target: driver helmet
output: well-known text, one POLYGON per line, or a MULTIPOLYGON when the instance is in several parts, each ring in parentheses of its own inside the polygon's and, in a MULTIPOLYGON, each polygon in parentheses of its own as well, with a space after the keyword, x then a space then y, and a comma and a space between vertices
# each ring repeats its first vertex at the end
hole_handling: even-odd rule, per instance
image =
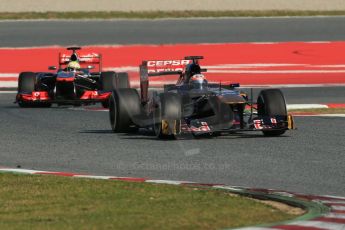
POLYGON ((203 89, 207 88, 208 84, 208 82, 203 74, 196 74, 192 76, 189 83, 193 89, 203 89))
POLYGON ((76 61, 71 61, 68 65, 68 70, 72 71, 76 71, 80 69, 80 64, 76 61))

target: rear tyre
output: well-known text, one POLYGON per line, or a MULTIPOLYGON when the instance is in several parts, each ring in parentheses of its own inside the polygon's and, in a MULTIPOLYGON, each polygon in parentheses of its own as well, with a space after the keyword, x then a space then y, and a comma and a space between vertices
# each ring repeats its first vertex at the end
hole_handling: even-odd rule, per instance
MULTIPOLYGON (((102 72, 100 78, 101 89, 104 91, 109 92, 110 92, 116 89, 125 88, 129 88, 129 85, 128 74, 124 72, 120 73, 116 73, 111 71, 109 72, 102 72)), ((105 108, 108 108, 109 106, 109 101, 107 100, 102 102, 102 106, 105 108)))
POLYGON ((154 131, 156 136, 160 139, 174 139, 176 134, 179 130, 182 114, 181 98, 179 94, 169 93, 163 93, 159 95, 160 102, 159 100, 156 110, 153 113, 153 117, 154 131))
MULTIPOLYGON (((283 94, 280 89, 268 89, 266 90, 262 90, 259 95, 257 101, 258 111, 258 115, 261 116, 286 116, 287 118, 287 114, 286 103, 283 94)), ((281 135, 285 133, 285 130, 272 130, 268 131, 263 131, 264 136, 277 136, 281 135)))
POLYGON ((117 133, 124 132, 129 132, 135 130, 135 125, 133 121, 133 117, 140 115, 140 99, 138 93, 136 89, 118 89, 113 91, 109 99, 109 115, 111 127, 113 131, 117 133))
MULTIPOLYGON (((21 72, 18 79, 18 94, 23 93, 28 94, 32 94, 36 89, 37 78, 35 73, 33 72, 21 72)), ((18 102, 19 106, 22 107, 50 107, 51 105, 51 103, 39 102, 30 102, 19 99, 18 102)))

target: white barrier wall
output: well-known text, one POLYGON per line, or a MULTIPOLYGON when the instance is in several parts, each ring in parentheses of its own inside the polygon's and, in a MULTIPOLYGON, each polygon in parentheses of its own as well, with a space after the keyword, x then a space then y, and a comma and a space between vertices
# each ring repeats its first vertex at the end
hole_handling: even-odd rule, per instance
POLYGON ((51 11, 153 11, 160 10, 164 11, 179 10, 210 10, 214 11, 221 10, 345 10, 345 0, 0 0, 0 12, 21 12, 34 11, 38 12, 51 11))

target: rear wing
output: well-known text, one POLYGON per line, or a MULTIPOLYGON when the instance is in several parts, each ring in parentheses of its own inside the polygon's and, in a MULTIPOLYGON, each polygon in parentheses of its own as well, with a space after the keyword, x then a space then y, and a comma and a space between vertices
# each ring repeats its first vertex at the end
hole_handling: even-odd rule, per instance
MULTIPOLYGON (((102 56, 101 54, 93 53, 89 53, 87 54, 78 54, 78 61, 82 66, 82 64, 87 65, 98 65, 100 73, 102 70, 102 56)), ((71 54, 59 53, 59 69, 66 65, 70 62, 71 54)))
POLYGON ((173 75, 176 74, 181 74, 185 69, 188 64, 192 64, 193 63, 198 64, 198 60, 203 59, 203 56, 186 56, 184 59, 180 60, 153 60, 143 61, 141 65, 140 64, 140 68, 147 69, 148 76, 173 75))
MULTIPOLYGON (((188 56, 183 59, 179 60, 149 60, 143 61, 141 65, 139 66, 140 70, 140 79, 141 97, 142 103, 147 103, 148 99, 149 77, 153 76, 172 75, 181 75, 185 70, 187 65, 193 63, 198 64, 198 60, 203 59, 203 56, 188 56)), ((206 71, 205 69, 202 71, 206 71)))

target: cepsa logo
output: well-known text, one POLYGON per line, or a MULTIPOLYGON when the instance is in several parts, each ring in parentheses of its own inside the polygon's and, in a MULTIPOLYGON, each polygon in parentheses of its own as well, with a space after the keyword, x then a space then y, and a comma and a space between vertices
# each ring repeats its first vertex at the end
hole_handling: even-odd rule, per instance
POLYGON ((163 60, 161 61, 149 61, 147 62, 148 72, 157 72, 176 71, 183 71, 185 66, 193 62, 191 61, 193 60, 163 60))

